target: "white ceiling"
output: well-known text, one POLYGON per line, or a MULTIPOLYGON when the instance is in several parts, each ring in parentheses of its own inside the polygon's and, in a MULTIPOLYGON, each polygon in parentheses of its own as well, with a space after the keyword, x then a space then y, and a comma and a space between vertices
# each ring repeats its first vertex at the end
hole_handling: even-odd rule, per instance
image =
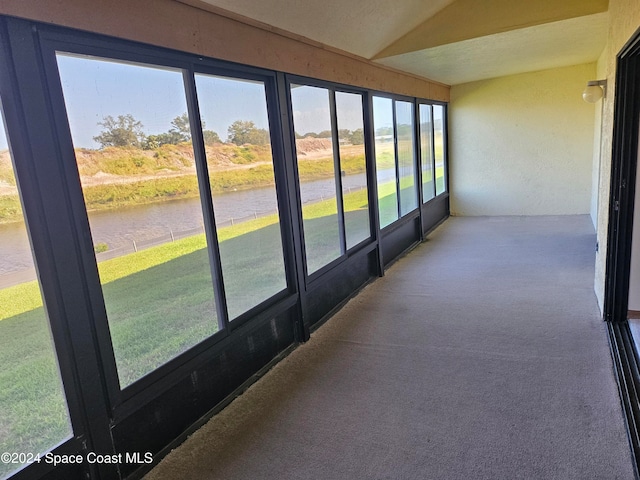
POLYGON ((210 5, 374 61, 381 64, 450 85, 501 76, 596 61, 604 48, 608 31, 607 0, 528 0, 524 2, 511 0, 201 0, 210 5))

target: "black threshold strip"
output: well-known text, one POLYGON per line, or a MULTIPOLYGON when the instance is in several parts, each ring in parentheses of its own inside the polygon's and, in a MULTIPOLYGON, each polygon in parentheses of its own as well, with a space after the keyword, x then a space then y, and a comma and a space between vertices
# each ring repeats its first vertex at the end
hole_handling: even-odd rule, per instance
POLYGON ((640 480, 640 473, 637 468, 640 463, 640 372, 637 357, 628 323, 607 322, 609 337, 609 341, 621 402, 626 420, 628 437, 631 449, 635 478, 640 480))

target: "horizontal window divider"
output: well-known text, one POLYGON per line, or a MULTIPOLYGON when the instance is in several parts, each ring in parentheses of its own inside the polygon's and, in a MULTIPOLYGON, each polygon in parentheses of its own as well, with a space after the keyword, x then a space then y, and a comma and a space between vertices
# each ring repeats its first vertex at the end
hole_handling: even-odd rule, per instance
POLYGON ((311 274, 307 276, 306 281, 306 291, 309 291, 312 284, 319 281, 327 272, 329 272, 338 266, 348 258, 347 254, 343 254, 329 263, 325 265, 311 274))
POLYGON ((342 275, 341 267, 342 267, 344 263, 356 261, 361 258, 365 257, 377 248, 377 243, 373 243, 362 249, 352 255, 341 257, 339 262, 333 262, 327 266, 332 268, 325 268, 315 273, 319 273, 318 277, 314 278, 313 282, 308 282, 307 293, 311 293, 324 285, 333 279, 342 275))
POLYGON ((291 84, 294 84, 304 86, 309 86, 323 88, 338 92, 360 94, 365 94, 370 91, 365 88, 318 79, 292 74, 285 74, 289 88, 291 84))
POLYGON ((394 231, 408 223, 420 217, 420 209, 416 207, 416 209, 406 214, 402 217, 391 224, 385 227, 381 231, 381 236, 383 237, 387 234, 394 231))
POLYGON ((230 332, 234 332, 245 326, 248 322, 259 322, 267 317, 271 318, 287 310, 297 302, 298 293, 292 294, 285 290, 283 290, 269 299, 252 308, 238 317, 230 321, 229 328, 230 332))
POLYGON ((121 390, 120 402, 113 406, 114 412, 118 411, 122 406, 134 398, 138 398, 140 393, 152 390, 157 393, 169 388, 183 377, 180 373, 183 368, 188 369, 185 365, 189 365, 194 359, 207 354, 211 348, 223 343, 225 339, 229 337, 230 332, 226 328, 218 331, 181 354, 169 360, 138 380, 121 390))
POLYGON ((370 238, 368 238, 359 243, 352 247, 347 251, 347 257, 351 257, 359 255, 362 251, 366 251, 367 253, 377 248, 378 244, 377 240, 370 238))
POLYGON ((423 208, 424 207, 441 200, 450 196, 448 191, 444 191, 446 192, 443 192, 438 195, 431 198, 425 202, 422 203, 423 208))
POLYGON ((181 381, 192 371, 203 365, 221 353, 232 343, 262 326, 277 316, 285 313, 296 306, 298 294, 289 295, 243 324, 234 329, 220 331, 141 379, 125 389, 124 393, 131 389, 132 393, 120 404, 114 407, 114 419, 116 423, 128 417, 149 402, 181 381), (152 376, 152 381, 139 388, 138 385, 152 376), (132 387, 136 387, 134 392, 132 387))

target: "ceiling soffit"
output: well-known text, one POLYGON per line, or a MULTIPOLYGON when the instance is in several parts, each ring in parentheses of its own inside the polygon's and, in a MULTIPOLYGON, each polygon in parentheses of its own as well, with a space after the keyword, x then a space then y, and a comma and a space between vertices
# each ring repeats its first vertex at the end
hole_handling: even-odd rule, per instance
POLYGON ((603 12, 608 11, 608 0, 527 0, 526 2, 510 0, 456 0, 429 18, 409 32, 374 55, 373 60, 431 48, 485 36, 603 12))
POLYGON ((296 0, 178 0, 192 5, 203 4, 240 15, 331 47, 365 58, 369 58, 379 51, 419 25, 455 0, 324 0, 320 1, 296 0))
POLYGON ((608 13, 601 13, 472 39, 377 60, 380 64, 422 76, 427 76, 433 80, 451 85, 521 73, 593 62, 597 60, 606 42, 608 30, 608 13))

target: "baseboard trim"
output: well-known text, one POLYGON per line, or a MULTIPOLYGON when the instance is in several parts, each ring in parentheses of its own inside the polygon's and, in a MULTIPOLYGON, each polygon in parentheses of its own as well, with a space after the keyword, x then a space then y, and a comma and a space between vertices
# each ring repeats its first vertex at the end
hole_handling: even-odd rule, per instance
POLYGON ((626 420, 628 438, 631 450, 634 472, 636 480, 640 480, 640 473, 638 469, 640 462, 640 373, 632 337, 627 322, 620 323, 608 322, 609 343, 613 361, 615 373, 619 391, 621 403, 626 420))
POLYGON ((640 319, 640 311, 634 310, 628 310, 627 317, 629 319, 640 319))

